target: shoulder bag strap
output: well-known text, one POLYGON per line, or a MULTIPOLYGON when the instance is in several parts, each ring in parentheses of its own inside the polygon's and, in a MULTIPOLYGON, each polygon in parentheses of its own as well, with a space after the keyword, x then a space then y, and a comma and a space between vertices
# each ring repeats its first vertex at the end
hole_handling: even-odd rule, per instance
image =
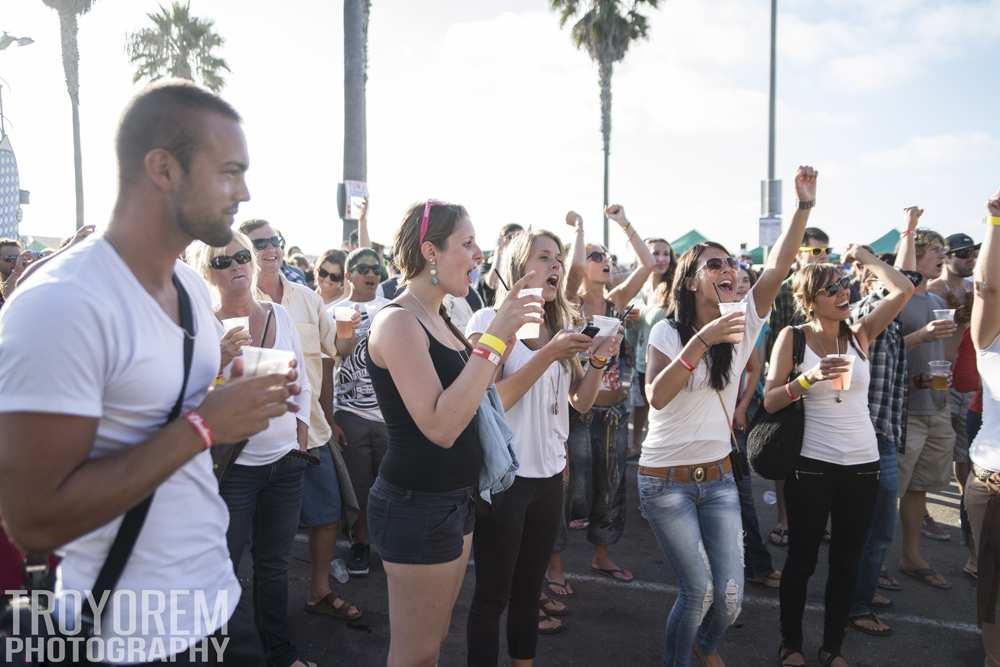
POLYGON ((793 367, 792 371, 794 374, 802 364, 804 360, 806 341, 805 333, 800 327, 792 326, 793 340, 793 367))
POLYGON ((268 310, 268 313, 265 324, 259 347, 265 347, 266 338, 272 321, 274 312, 273 305, 271 305, 268 310))
MULTIPOLYGON (((151 495, 126 512, 119 527, 118 531, 92 590, 92 600, 98 604, 115 588, 134 547, 146 518, 154 495, 151 495)), ((183 355, 183 379, 179 395, 166 420, 166 425, 179 417, 182 410, 192 363, 194 347, 194 333, 193 314, 189 296, 175 273, 171 279, 177 291, 181 326, 184 330, 183 355)), ((88 603, 81 606, 81 626, 87 634, 92 634, 95 623, 94 609, 88 603)))

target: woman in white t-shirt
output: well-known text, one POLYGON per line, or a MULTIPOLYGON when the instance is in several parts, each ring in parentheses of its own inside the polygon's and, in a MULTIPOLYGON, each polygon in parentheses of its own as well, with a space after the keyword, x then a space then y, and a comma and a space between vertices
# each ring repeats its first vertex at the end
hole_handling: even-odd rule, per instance
MULTIPOLYGON (((307 448, 311 393, 306 374, 301 374, 300 380, 302 391, 293 399, 299 410, 271 419, 266 429, 249 440, 226 470, 220 484, 220 493, 229 510, 227 541, 234 570, 238 570, 243 551, 252 543, 255 619, 270 664, 301 666, 305 664, 289 639, 287 619, 288 588, 287 561, 298 525, 306 459, 294 453, 307 448)), ((194 250, 194 265, 216 291, 220 304, 215 313, 219 319, 248 317, 249 330, 230 333, 226 341, 234 348, 224 354, 224 358, 239 355, 241 343, 293 352, 299 368, 305 368, 297 330, 287 311, 279 304, 258 301, 254 298, 256 269, 252 243, 244 234, 237 233, 225 248, 214 248, 199 243, 194 250)))
MULTIPOLYGON (((564 270, 563 244, 555 234, 545 231, 519 232, 509 242, 498 270, 506 285, 512 285, 526 275, 535 272, 526 287, 543 289, 544 317, 539 338, 511 341, 498 375, 497 388, 514 435, 514 447, 519 466, 514 483, 506 492, 493 496, 491 511, 477 518, 473 543, 476 565, 476 584, 468 622, 468 664, 496 666, 499 655, 499 619, 507 606, 508 650, 510 657, 522 665, 534 658, 538 632, 554 633, 563 628, 558 618, 538 619, 539 600, 545 572, 560 524, 570 405, 579 412, 588 412, 597 396, 604 367, 617 350, 620 335, 595 340, 569 329, 577 313, 563 292, 564 270), (589 353, 589 359, 582 366, 578 355, 589 353)), ((474 314, 465 331, 475 345, 497 314, 489 307, 474 314)), ((497 292, 497 305, 502 304, 507 295, 502 285, 497 292)), ((553 611, 565 607, 554 603, 553 611)))
POLYGON ((865 249, 850 246, 843 259, 869 269, 887 289, 887 296, 867 316, 848 326, 850 314, 850 277, 834 264, 818 264, 802 267, 793 280, 795 300, 808 319, 801 328, 806 342, 801 368, 810 369, 800 374, 793 364, 794 329, 787 327, 779 333, 773 348, 765 390, 765 408, 772 414, 805 397, 805 422, 801 452, 792 475, 786 480, 785 494, 788 517, 789 548, 780 586, 782 644, 779 651, 783 666, 804 665, 802 623, 808 585, 829 520, 832 525, 823 642, 818 654, 821 663, 829 667, 848 667, 840 653, 858 571, 876 502, 879 483, 879 449, 869 409, 870 362, 868 358, 869 345, 890 325, 915 291, 908 279, 865 249))
POLYGON ((736 302, 737 263, 721 244, 701 242, 681 255, 669 299, 670 318, 653 326, 647 352, 646 395, 651 407, 648 434, 643 443, 638 478, 640 506, 676 576, 681 590, 666 622, 665 666, 690 665, 695 652, 704 665, 721 665, 718 650, 726 629, 740 613, 744 582, 742 526, 738 491, 729 454, 732 450, 731 429, 740 376, 779 289, 801 243, 809 213, 815 201, 816 173, 811 167, 800 167, 795 180, 800 207, 768 258, 768 264, 752 291, 742 300, 742 311, 720 316, 720 303, 736 302))
POLYGON ((983 395, 982 427, 970 447, 972 470, 965 486, 965 504, 977 545, 981 545, 979 568, 977 618, 982 628, 982 639, 986 655, 985 665, 1000 665, 1000 601, 995 594, 997 583, 995 570, 991 571, 986 566, 995 560, 1000 537, 996 517, 992 515, 998 503, 992 501, 1000 491, 1000 191, 990 198, 987 207, 987 229, 974 272, 975 292, 971 325, 972 340, 977 352, 983 395))

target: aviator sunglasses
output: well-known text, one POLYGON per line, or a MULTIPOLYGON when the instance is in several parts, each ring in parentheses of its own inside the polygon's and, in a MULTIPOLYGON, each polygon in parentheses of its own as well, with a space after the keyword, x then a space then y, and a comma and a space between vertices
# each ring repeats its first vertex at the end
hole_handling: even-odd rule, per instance
POLYGON ((257 239, 252 240, 254 248, 258 251, 262 251, 270 245, 277 248, 283 248, 285 241, 280 235, 276 235, 269 238, 257 239))
POLYGON ((210 267, 217 270, 223 270, 229 268, 234 261, 241 266, 251 262, 252 256, 249 250, 243 249, 235 253, 231 256, 225 255, 216 256, 210 260, 210 267))
POLYGON ((344 277, 343 274, 336 274, 328 272, 324 269, 320 268, 317 273, 321 279, 325 279, 329 278, 333 282, 337 283, 342 282, 344 277))
POLYGON ((844 277, 823 287, 820 291, 824 293, 829 297, 833 297, 841 291, 849 288, 851 283, 851 278, 845 275, 844 277))
POLYGON ((379 270, 378 266, 374 265, 362 264, 358 264, 349 272, 359 274, 365 276, 372 274, 379 275, 379 270))
POLYGON ((979 248, 973 247, 969 247, 947 252, 948 256, 959 259, 965 260, 978 256, 979 248))
POLYGON ((710 271, 720 271, 727 267, 734 270, 739 268, 739 263, 733 257, 724 257, 726 258, 715 257, 707 260, 701 267, 709 270, 710 271))
POLYGON ((595 251, 587 254, 587 259, 593 262, 599 263, 603 263, 608 255, 604 252, 599 251, 595 251))

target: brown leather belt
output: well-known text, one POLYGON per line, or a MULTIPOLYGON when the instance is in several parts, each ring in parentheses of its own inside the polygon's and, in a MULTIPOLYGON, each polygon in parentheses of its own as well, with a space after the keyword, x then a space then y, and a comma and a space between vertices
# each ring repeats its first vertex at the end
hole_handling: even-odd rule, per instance
POLYGON ((697 482, 716 481, 732 471, 732 465, 729 456, 719 460, 703 464, 684 466, 662 467, 653 467, 639 466, 639 474, 680 482, 697 482))

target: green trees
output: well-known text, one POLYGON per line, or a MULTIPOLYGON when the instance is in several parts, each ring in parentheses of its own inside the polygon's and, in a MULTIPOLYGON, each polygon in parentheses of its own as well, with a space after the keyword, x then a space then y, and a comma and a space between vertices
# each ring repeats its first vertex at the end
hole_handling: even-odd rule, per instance
MULTIPOLYGON (((623 60, 632 42, 648 37, 648 18, 641 13, 644 4, 655 10, 660 0, 573 0, 550 0, 551 7, 560 15, 560 25, 564 27, 573 19, 582 14, 572 25, 571 37, 576 46, 585 50, 598 67, 601 107, 601 125, 604 159, 604 180, 603 201, 605 209, 609 203, 609 164, 611 125, 611 86, 614 64, 623 60)), ((608 222, 605 216, 603 229, 605 246, 609 243, 608 222)))
POLYGON ((175 77, 199 82, 217 94, 224 86, 223 71, 229 72, 230 68, 224 59, 216 54, 225 41, 214 29, 214 21, 192 16, 189 2, 182 3, 175 0, 169 8, 161 6, 159 12, 147 14, 153 25, 131 34, 127 38, 126 52, 131 63, 137 67, 132 81, 137 82, 144 79, 152 81, 165 77, 175 77))

